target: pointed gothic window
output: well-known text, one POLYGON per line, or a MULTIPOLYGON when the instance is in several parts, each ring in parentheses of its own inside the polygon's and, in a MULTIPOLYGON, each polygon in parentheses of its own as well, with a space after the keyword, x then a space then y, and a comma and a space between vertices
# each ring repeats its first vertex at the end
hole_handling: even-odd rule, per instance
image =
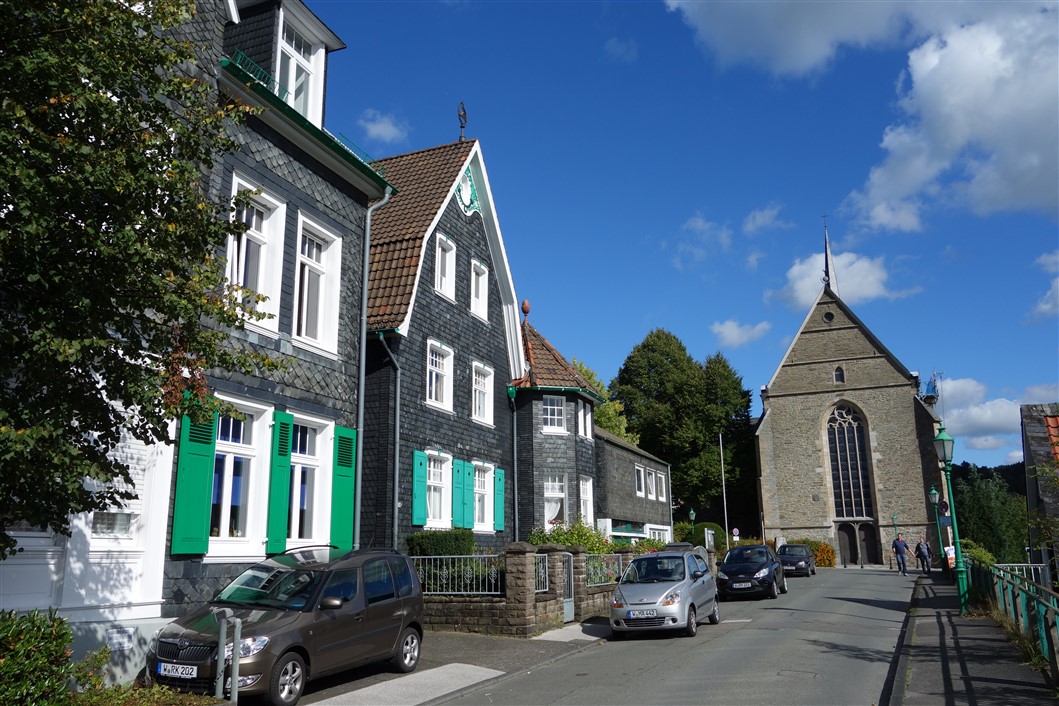
POLYGON ((837 366, 834 371, 834 383, 845 383, 845 375, 844 370, 841 366, 837 366))
POLYGON ((827 428, 835 510, 836 517, 843 518, 874 517, 874 512, 868 458, 869 454, 865 425, 862 417, 849 406, 839 405, 834 410, 827 421, 827 428))

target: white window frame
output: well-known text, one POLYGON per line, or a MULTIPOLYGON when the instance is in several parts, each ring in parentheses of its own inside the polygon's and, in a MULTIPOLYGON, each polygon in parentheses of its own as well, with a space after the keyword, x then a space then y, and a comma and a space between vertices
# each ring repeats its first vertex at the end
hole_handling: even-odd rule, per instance
POLYGON ((652 469, 646 469, 646 495, 648 499, 654 500, 657 498, 656 493, 656 472, 652 469))
POLYGON ((326 52, 323 42, 292 16, 285 7, 281 7, 275 65, 277 82, 288 91, 284 101, 317 127, 321 127, 323 115, 324 83, 326 52), (307 73, 305 107, 300 107, 296 98, 296 82, 292 79, 299 67, 307 73), (288 25, 305 43, 306 56, 290 43, 286 32, 288 25), (286 62, 287 72, 284 76, 284 66, 286 62))
POLYGON ((546 529, 560 524, 565 525, 569 522, 569 509, 566 473, 545 473, 543 477, 543 493, 545 512, 545 521, 546 529), (560 512, 550 519, 547 515, 548 498, 561 498, 560 512))
POLYGON ((472 258, 471 265, 470 288, 471 292, 470 305, 471 313, 484 321, 488 321, 489 279, 489 272, 485 264, 478 260, 472 258))
POLYGON ((456 245, 454 241, 440 232, 436 234, 435 281, 435 292, 455 303, 456 257, 456 245))
POLYGON ((474 461, 473 465, 474 499, 473 516, 474 520, 473 527, 474 531, 483 532, 493 532, 494 488, 493 482, 495 466, 487 463, 474 461))
POLYGON ((667 501, 666 488, 666 477, 661 471, 656 472, 657 493, 657 499, 660 501, 667 501))
MULTIPOLYGON (((226 278, 233 284, 244 285, 242 266, 235 254, 240 245, 239 240, 248 237, 261 245, 260 263, 257 275, 260 285, 255 291, 265 296, 265 300, 256 305, 255 309, 270 316, 260 320, 245 320, 245 326, 249 329, 278 335, 279 327, 278 315, 282 283, 282 267, 285 231, 286 204, 263 190, 251 181, 237 173, 233 176, 232 195, 233 201, 238 194, 245 191, 254 192, 252 203, 264 212, 262 230, 253 234, 249 231, 239 238, 230 235, 226 248, 226 278)), ((233 213, 232 218, 236 218, 239 213, 233 213)))
POLYGON ((453 457, 448 454, 436 451, 426 451, 427 459, 427 487, 426 491, 427 507, 427 516, 425 527, 430 528, 448 529, 452 527, 452 483, 453 457), (437 503, 432 502, 432 497, 438 497, 437 503), (438 516, 432 516, 432 510, 436 510, 438 516), (440 476, 434 477, 437 472, 440 476))
POLYGON ((591 527, 594 525, 594 482, 592 478, 587 476, 579 476, 579 500, 581 520, 586 526, 591 527))
POLYGON ((577 400, 577 406, 578 428, 578 435, 584 438, 592 439, 592 404, 583 400, 577 400))
POLYGON ((425 402, 428 406, 451 413, 453 409, 453 392, 454 354, 451 348, 433 339, 428 339, 427 346, 425 384, 425 402), (441 366, 435 366, 435 361, 439 362, 441 366), (434 353, 438 355, 435 359, 434 353))
POLYGON ((542 432, 549 434, 567 434, 565 409, 566 405, 566 400, 563 396, 548 395, 544 395, 542 402, 542 432), (557 407, 559 412, 558 416, 549 413, 549 410, 553 410, 557 407))
MULTIPOLYGON (((207 559, 222 560, 233 558, 257 559, 263 555, 267 517, 270 449, 273 430, 273 408, 236 398, 231 398, 218 394, 218 398, 231 403, 241 412, 253 417, 243 421, 243 425, 250 428, 250 444, 235 444, 221 440, 218 420, 216 454, 230 456, 238 454, 248 458, 249 463, 246 482, 246 522, 241 536, 214 536, 211 531, 208 543, 207 559)), ((232 468, 230 462, 226 461, 225 472, 225 486, 222 492, 220 522, 221 527, 231 523, 225 508, 230 512, 231 478, 232 468)), ((211 528, 213 522, 211 510, 211 528)), ((211 505, 213 492, 211 488, 211 505)))
POLYGON ((471 377, 472 387, 472 420, 489 426, 493 426, 494 388, 494 376, 492 368, 482 363, 475 361, 472 365, 472 373, 471 377), (479 386, 479 375, 484 376, 483 384, 479 386))
POLYGON ((288 519, 288 549, 295 546, 328 543, 330 527, 330 494, 334 436, 334 423, 329 420, 309 416, 294 412, 294 425, 311 429, 315 434, 315 449, 312 455, 301 454, 296 448, 297 436, 292 428, 290 505, 288 519), (311 507, 311 526, 307 537, 292 536, 292 528, 301 529, 299 516, 298 499, 294 491, 295 485, 306 468, 311 468, 314 476, 310 499, 311 507))
POLYGON ((645 497, 645 480, 644 478, 645 470, 643 466, 637 465, 635 467, 635 488, 636 496, 641 497, 645 497))
POLYGON ((298 215, 295 280, 295 292, 292 327, 292 342, 333 358, 337 357, 342 251, 342 241, 332 232, 303 214, 298 215), (319 276, 319 287, 316 295, 317 319, 315 336, 308 332, 309 326, 308 314, 305 310, 310 294, 305 292, 305 281, 309 273, 319 276), (321 245, 320 257, 318 261, 303 254, 303 241, 306 237, 321 245))

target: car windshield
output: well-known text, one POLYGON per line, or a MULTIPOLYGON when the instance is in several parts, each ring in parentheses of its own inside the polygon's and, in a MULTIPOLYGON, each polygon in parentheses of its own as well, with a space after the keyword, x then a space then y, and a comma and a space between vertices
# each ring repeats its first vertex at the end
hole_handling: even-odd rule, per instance
POLYGON ((276 609, 299 610, 304 607, 322 580, 323 572, 314 570, 299 569, 271 564, 259 564, 248 569, 217 594, 214 602, 264 607, 276 609))
POLYGON ((684 561, 682 557, 640 557, 633 560, 620 581, 624 584, 635 583, 675 582, 684 580, 685 576, 684 561))
POLYGON ((765 549, 761 547, 738 547, 730 550, 724 559, 723 563, 728 564, 762 563, 766 561, 767 555, 765 549))
POLYGON ((801 546, 791 546, 787 545, 780 548, 779 552, 781 555, 796 556, 808 556, 809 553, 807 547, 801 546))

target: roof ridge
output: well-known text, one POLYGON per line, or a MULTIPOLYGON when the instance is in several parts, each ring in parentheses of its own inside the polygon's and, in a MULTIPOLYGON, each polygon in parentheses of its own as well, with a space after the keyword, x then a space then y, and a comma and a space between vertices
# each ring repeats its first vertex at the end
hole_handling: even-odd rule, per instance
POLYGON ((478 141, 476 137, 471 139, 459 140, 452 142, 403 153, 377 159, 376 162, 384 162, 397 159, 410 157, 446 148, 463 144, 474 143, 478 141))

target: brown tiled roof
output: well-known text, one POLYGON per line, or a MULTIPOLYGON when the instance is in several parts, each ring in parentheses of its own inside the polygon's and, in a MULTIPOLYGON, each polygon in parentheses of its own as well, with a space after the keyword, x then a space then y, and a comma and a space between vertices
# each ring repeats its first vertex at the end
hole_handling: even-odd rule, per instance
POLYGON ((426 231, 445 204, 445 198, 460 174, 459 170, 478 141, 470 139, 381 160, 377 163, 383 167, 386 180, 398 190, 387 204, 374 212, 372 220, 368 307, 368 329, 383 330, 396 328, 404 321, 410 309, 425 238, 430 234, 426 231))
POLYGON ((553 388, 580 388, 588 391, 592 389, 589 382, 525 319, 522 325, 523 343, 525 351, 525 358, 529 365, 529 370, 525 377, 512 382, 513 387, 530 388, 536 387, 553 388))
POLYGON ((1056 460, 1059 460, 1059 417, 1055 416, 1045 416, 1044 421, 1048 436, 1048 440, 1053 451, 1053 455, 1056 460))

